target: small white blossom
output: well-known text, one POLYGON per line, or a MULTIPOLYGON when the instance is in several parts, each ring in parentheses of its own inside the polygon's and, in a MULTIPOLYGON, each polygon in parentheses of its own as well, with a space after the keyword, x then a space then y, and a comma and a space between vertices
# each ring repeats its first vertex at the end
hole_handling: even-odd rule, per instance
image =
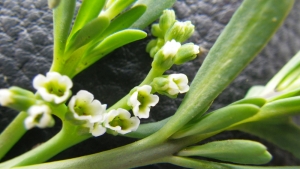
POLYGON ((72 97, 68 105, 69 108, 71 112, 72 112, 75 119, 80 120, 86 121, 90 123, 100 122, 103 121, 103 116, 105 112, 106 108, 106 104, 101 105, 101 102, 97 100, 94 100, 94 95, 84 90, 80 90, 76 95, 72 97))
POLYGON ((167 78, 169 81, 169 89, 168 87, 167 92, 171 95, 177 95, 179 93, 184 93, 188 91, 189 90, 188 79, 186 75, 182 74, 172 74, 167 77, 167 78))
POLYGON ((129 112, 127 110, 119 108, 120 109, 114 110, 112 110, 105 115, 104 126, 118 133, 122 134, 126 134, 137 129, 140 123, 140 120, 136 117, 129 117, 131 116, 129 112))
POLYGON ((73 85, 71 80, 68 76, 62 75, 56 72, 48 72, 45 78, 45 76, 40 74, 35 77, 33 81, 33 86, 45 101, 49 102, 53 102, 57 104, 63 103, 65 101, 69 98, 71 94, 71 90, 70 90, 73 85))
POLYGON ((8 106, 8 105, 13 103, 12 94, 12 92, 8 89, 0 89, 0 105, 4 106, 8 106))
POLYGON ((134 115, 139 117, 140 118, 149 118, 150 106, 154 106, 158 103, 159 99, 160 98, 156 95, 151 94, 152 87, 148 85, 143 85, 145 86, 137 87, 135 92, 131 95, 127 103, 128 105, 132 107, 132 110, 134 115))
POLYGON ((26 129, 28 129, 28 130, 36 126, 40 128, 52 127, 54 124, 55 123, 53 118, 52 117, 50 108, 46 105, 33 105, 35 106, 31 106, 28 111, 29 116, 24 121, 26 129))
POLYGON ((176 54, 178 50, 181 46, 181 45, 178 41, 177 43, 174 39, 170 41, 167 41, 163 47, 162 48, 163 55, 167 58, 168 57, 174 57, 176 54))
POLYGON ((193 53, 195 54, 199 54, 200 50, 199 51, 200 47, 198 45, 194 45, 193 48, 193 53))
POLYGON ((102 135, 106 132, 106 128, 103 126, 103 122, 98 122, 94 123, 86 123, 85 127, 89 128, 89 132, 94 136, 96 137, 102 135))

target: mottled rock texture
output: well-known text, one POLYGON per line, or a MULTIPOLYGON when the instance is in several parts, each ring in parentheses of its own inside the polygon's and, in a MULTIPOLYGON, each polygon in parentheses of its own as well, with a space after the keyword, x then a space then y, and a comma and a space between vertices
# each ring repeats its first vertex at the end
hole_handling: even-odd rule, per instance
MULTIPOLYGON (((0 0, 0 89, 15 85, 32 90, 31 80, 38 73, 44 74, 49 70, 52 60, 53 39, 52 34, 52 12, 48 9, 46 0, 0 0)), ((131 88, 140 83, 150 69, 151 60, 144 50, 146 43, 151 39, 148 39, 120 48, 75 77, 74 93, 81 89, 89 90, 103 103, 111 105, 127 93, 131 88)), ((300 10, 300 1, 296 1, 294 8, 283 25, 266 47, 228 88, 215 100, 212 109, 223 107, 234 101, 241 99, 252 85, 264 85, 300 48, 300 10)), ((190 20, 196 25, 196 32, 190 40, 209 50, 236 9, 240 6, 241 0, 180 0, 175 4, 174 8, 180 20, 190 20)), ((64 159, 94 153, 132 142, 133 139, 107 135, 96 138, 92 138, 63 152, 50 160, 64 159)), ((31 149, 52 137, 60 128, 61 123, 57 120, 57 126, 44 130, 34 129, 28 132, 4 159, 5 160, 31 149)), ((157 106, 152 109, 151 118, 144 122, 160 120, 173 114, 180 103, 183 95, 174 100, 163 97, 157 106)), ((300 161, 295 158, 289 153, 284 151, 265 141, 261 140, 275 157, 269 165, 300 165, 300 161)), ((200 66, 204 58, 197 59, 182 66, 174 66, 168 73, 178 72, 186 73, 191 81, 200 66)), ((18 112, 0 107, 0 132, 13 118, 18 112)), ((259 140, 258 138, 239 132, 226 132, 211 139, 241 138, 259 140)), ((160 164, 141 168, 178 168, 167 164, 160 164)))

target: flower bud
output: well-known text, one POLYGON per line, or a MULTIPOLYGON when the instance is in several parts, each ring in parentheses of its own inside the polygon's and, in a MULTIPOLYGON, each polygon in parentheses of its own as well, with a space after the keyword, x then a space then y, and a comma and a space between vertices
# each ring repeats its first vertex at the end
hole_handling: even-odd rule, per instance
POLYGON ((25 111, 34 104, 35 104, 36 100, 34 94, 31 92, 21 88, 17 87, 12 87, 8 89, 0 89, 0 105, 3 106, 9 107, 16 110, 21 111, 25 111))
POLYGON ((172 74, 168 76, 158 77, 154 79, 151 85, 152 85, 155 91, 163 95, 165 95, 171 98, 176 98, 179 93, 184 93, 188 91, 189 89, 188 83, 188 79, 186 75, 182 74, 172 74))
POLYGON ((197 45, 192 44, 194 43, 189 43, 182 45, 179 49, 175 57, 174 63, 178 65, 182 64, 188 61, 192 60, 196 58, 198 53, 199 53, 199 46, 197 45))
POLYGON ((164 36, 164 35, 158 24, 153 24, 151 28, 151 32, 153 36, 161 38, 165 37, 164 36))
POLYGON ((193 34, 194 30, 194 25, 189 21, 182 22, 176 21, 170 29, 166 32, 165 36, 165 40, 168 41, 174 39, 178 42, 182 42, 181 43, 185 41, 193 34))
POLYGON ((50 9, 54 9, 55 8, 59 5, 60 1, 61 0, 48 0, 48 6, 50 9))
POLYGON ((164 10, 163 13, 160 18, 159 22, 159 26, 163 33, 164 35, 170 27, 174 24, 175 20, 175 12, 172 10, 164 10))
POLYGON ((157 43, 157 39, 154 39, 150 41, 149 42, 146 47, 146 52, 150 53, 151 50, 155 47, 156 47, 157 43))
POLYGON ((146 50, 150 55, 151 58, 153 58, 158 51, 162 48, 165 43, 164 39, 158 38, 158 39, 150 41, 147 46, 146 50), (155 42, 155 46, 154 44, 155 42), (151 43, 153 44, 150 44, 151 43))
POLYGON ((157 52, 154 57, 154 59, 152 63, 152 67, 156 69, 165 70, 163 71, 170 69, 173 64, 173 61, 176 54, 181 45, 181 44, 177 42, 174 40, 166 42, 166 43, 162 48, 162 49, 157 52))

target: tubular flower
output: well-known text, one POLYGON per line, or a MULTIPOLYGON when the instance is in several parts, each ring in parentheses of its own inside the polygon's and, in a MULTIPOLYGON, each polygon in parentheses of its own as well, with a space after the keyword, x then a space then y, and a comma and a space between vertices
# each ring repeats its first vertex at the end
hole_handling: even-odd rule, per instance
POLYGON ((89 128, 89 133, 90 133, 94 136, 96 137, 102 135, 106 132, 106 128, 103 126, 103 122, 98 122, 94 123, 88 123, 84 126, 88 128, 89 128))
POLYGON ((8 106, 10 104, 14 102, 12 98, 12 92, 8 89, 0 89, 0 105, 4 106, 8 106))
POLYGON ((68 76, 62 75, 56 72, 47 72, 46 77, 40 74, 35 77, 33 81, 33 86, 45 101, 49 102, 53 102, 57 104, 63 103, 64 102, 69 98, 71 94, 71 90, 70 90, 73 85, 71 80, 68 76))
POLYGON ((168 87, 167 92, 171 95, 177 95, 179 93, 184 93, 188 91, 189 90, 188 79, 186 75, 184 74, 172 74, 167 77, 169 81, 169 89, 168 87))
POLYGON ((72 113, 75 119, 80 120, 86 121, 90 123, 102 122, 103 120, 103 116, 106 109, 106 104, 101 105, 101 102, 97 100, 94 100, 94 95, 84 90, 80 90, 76 95, 72 97, 68 105, 69 109, 72 113))
POLYGON ((46 105, 33 105, 35 106, 31 106, 28 111, 29 116, 24 121, 26 129, 28 129, 28 130, 36 126, 40 128, 52 127, 53 126, 55 122, 53 118, 52 117, 50 108, 46 105))
POLYGON ((126 134, 137 129, 140 123, 140 120, 136 117, 129 117, 131 116, 129 112, 127 110, 119 108, 120 109, 114 110, 112 110, 105 115, 104 125, 105 127, 114 131, 121 134, 126 134))
POLYGON ((137 87, 135 92, 132 93, 127 103, 128 105, 132 107, 132 110, 134 115, 139 117, 140 118, 149 118, 150 106, 154 106, 158 103, 159 99, 160 98, 156 95, 151 94, 152 87, 148 85, 143 85, 145 86, 137 87))

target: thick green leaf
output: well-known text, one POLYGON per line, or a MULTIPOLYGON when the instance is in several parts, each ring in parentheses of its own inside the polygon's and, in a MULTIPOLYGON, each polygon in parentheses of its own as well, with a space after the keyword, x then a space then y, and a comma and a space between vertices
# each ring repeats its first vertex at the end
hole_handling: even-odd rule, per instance
POLYGON ((110 24, 110 20, 106 17, 105 16, 101 16, 95 19, 94 19, 85 25, 84 25, 82 29, 78 30, 78 33, 77 31, 69 42, 67 51, 65 52, 68 53, 72 52, 75 50, 86 44, 95 39, 98 39, 99 36, 101 36, 101 33, 104 32, 109 25, 110 24))
POLYGON ((261 50, 266 44, 279 27, 289 12, 292 6, 294 1, 290 0, 285 1, 275 0, 271 1, 245 0, 234 15, 208 54, 192 83, 189 91, 185 96, 182 103, 175 114, 161 130, 157 134, 163 135, 162 140, 169 137, 185 125, 200 112, 222 92, 235 78, 244 68, 261 50))
POLYGON ((240 104, 236 105, 233 105, 225 107, 210 113, 204 116, 195 124, 191 124, 186 126, 182 129, 180 130, 171 137, 176 138, 180 138, 197 134, 203 134, 220 131, 224 130, 233 124, 241 122, 241 121, 251 117, 255 115, 255 114, 259 112, 259 107, 251 104, 240 104))
POLYGON ((263 91, 265 88, 265 86, 257 85, 255 86, 253 86, 250 88, 245 96, 245 98, 256 97, 260 96, 263 91))
POLYGON ((286 120, 282 122, 254 122, 242 124, 234 128, 254 135, 255 135, 267 140, 268 141, 280 147, 281 148, 290 152, 298 158, 300 159, 300 128, 294 124, 289 120, 286 120))
POLYGON ((165 0, 161 1, 153 0, 139 0, 133 5, 143 5, 147 6, 147 10, 146 11, 142 16, 142 17, 137 20, 131 27, 131 28, 144 29, 158 18, 160 17, 163 11, 164 10, 173 6, 173 4, 177 1, 175 0, 165 0))
POLYGON ((281 119, 290 116, 300 114, 300 96, 296 96, 296 97, 287 98, 274 101, 271 102, 264 105, 261 109, 259 113, 249 120, 252 121, 257 121, 266 120, 273 121, 277 119, 281 119))
POLYGON ((146 6, 144 5, 137 5, 132 8, 114 19, 115 20, 112 20, 110 25, 109 26, 103 33, 99 39, 101 40, 106 37, 116 32, 121 30, 126 29, 134 23, 139 17, 143 15, 143 14, 146 10, 146 6))
POLYGON ((51 71, 55 71, 59 72, 62 69, 64 61, 64 53, 72 21, 75 9, 76 0, 64 0, 59 3, 59 5, 53 11, 53 25, 54 45, 53 49, 54 51, 54 56, 53 61, 54 63, 52 64, 51 71))
POLYGON ((276 92, 276 88, 278 87, 282 89, 284 87, 279 85, 281 85, 286 84, 285 80, 290 82, 293 81, 295 77, 289 77, 289 74, 293 72, 291 71, 296 71, 299 69, 300 61, 300 52, 298 52, 281 70, 270 80, 266 86, 266 88, 262 94, 261 94, 262 96, 267 95, 271 93, 276 92))
POLYGON ((187 168, 207 169, 299 169, 299 166, 278 166, 280 167, 274 166, 253 166, 239 165, 223 163, 214 162, 190 158, 173 156, 173 157, 166 158, 164 162, 168 162, 169 163, 187 168))
POLYGON ((81 62, 78 66, 75 73, 73 74, 76 74, 80 72, 94 63, 98 60, 117 48, 132 42, 135 41, 145 38, 148 34, 143 31, 134 29, 127 29, 115 33, 111 35, 106 38, 99 44, 89 53, 86 56, 81 62))
POLYGON ((250 97, 252 98, 248 98, 242 99, 231 104, 231 105, 246 104, 251 104, 255 105, 259 107, 261 107, 267 102, 266 99, 259 97, 250 97))
POLYGON ((106 0, 83 0, 80 8, 75 21, 71 32, 69 38, 73 38, 71 37, 86 24, 93 20, 93 19, 97 18, 100 12, 103 8, 105 4, 106 0))
POLYGON ((145 38, 148 35, 144 31, 132 29, 127 29, 115 33, 111 35, 106 38, 92 50, 88 57, 92 57, 101 54, 106 54, 114 50, 115 49, 131 42, 145 38))
POLYGON ((113 19, 115 17, 125 9, 137 0, 118 0, 114 1, 111 5, 111 6, 108 7, 108 10, 107 8, 103 14, 100 15, 104 15, 111 19, 113 19))
POLYGON ((212 142, 202 145, 189 147, 185 148, 179 152, 178 153, 177 155, 182 156, 198 156, 216 159, 219 160, 229 162, 241 164, 264 164, 269 162, 272 158, 271 154, 268 152, 265 146, 257 142, 246 140, 226 140, 224 141, 216 141, 212 142))

